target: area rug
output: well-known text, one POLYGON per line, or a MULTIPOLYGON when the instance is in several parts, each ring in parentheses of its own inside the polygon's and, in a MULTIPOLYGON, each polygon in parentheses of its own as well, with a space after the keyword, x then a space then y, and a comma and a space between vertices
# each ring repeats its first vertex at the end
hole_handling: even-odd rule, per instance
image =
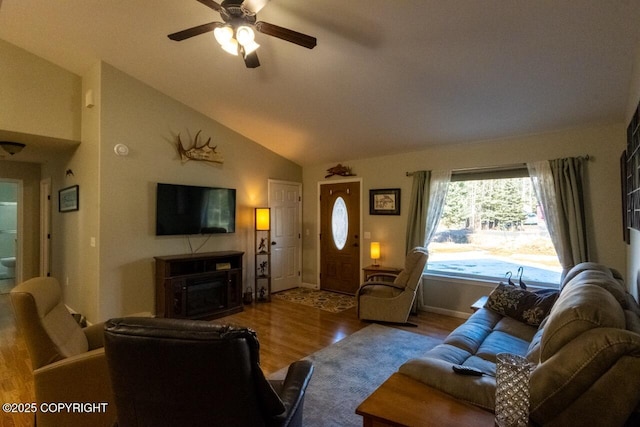
MULTIPOLYGON (((362 426, 362 417, 355 414, 355 409, 364 400, 406 361, 421 355, 442 341, 437 339, 394 328, 372 324, 334 344, 304 358, 312 361, 315 369, 307 390, 304 404, 303 423, 305 427, 334 427, 362 426)), ((284 379, 287 367, 270 375, 270 379, 284 379)))
POLYGON ((336 313, 355 307, 356 303, 354 296, 320 290, 316 290, 300 287, 297 288, 273 294, 273 297, 279 298, 288 301, 322 309, 329 312, 336 313))

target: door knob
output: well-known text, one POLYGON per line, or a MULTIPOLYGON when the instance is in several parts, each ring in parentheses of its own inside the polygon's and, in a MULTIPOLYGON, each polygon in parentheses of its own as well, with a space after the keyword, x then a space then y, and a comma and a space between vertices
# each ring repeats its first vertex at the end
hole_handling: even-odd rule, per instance
POLYGON ((273 241, 272 240, 271 245, 276 245, 276 243, 277 242, 273 241))

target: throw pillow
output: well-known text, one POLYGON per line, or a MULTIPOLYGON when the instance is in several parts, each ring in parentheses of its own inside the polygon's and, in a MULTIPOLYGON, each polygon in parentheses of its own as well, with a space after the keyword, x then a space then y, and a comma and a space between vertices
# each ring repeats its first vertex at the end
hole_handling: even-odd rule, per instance
POLYGON ((556 290, 546 289, 535 291, 530 291, 507 285, 500 283, 490 294, 484 307, 494 311, 504 316, 507 316, 533 326, 539 326, 542 321, 547 317, 560 292, 556 290))

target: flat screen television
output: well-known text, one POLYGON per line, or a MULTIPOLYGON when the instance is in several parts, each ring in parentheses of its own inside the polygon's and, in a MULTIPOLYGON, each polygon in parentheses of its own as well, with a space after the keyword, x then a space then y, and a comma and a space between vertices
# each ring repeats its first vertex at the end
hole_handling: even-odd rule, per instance
POLYGON ((157 183, 156 214, 156 235, 222 234, 235 232, 236 208, 236 190, 232 189, 157 183))

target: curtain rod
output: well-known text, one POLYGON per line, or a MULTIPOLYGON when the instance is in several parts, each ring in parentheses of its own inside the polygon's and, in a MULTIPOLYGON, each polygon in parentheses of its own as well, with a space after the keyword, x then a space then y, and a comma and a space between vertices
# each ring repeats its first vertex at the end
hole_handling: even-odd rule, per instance
MULTIPOLYGON (((512 169, 522 167, 526 167, 526 163, 522 163, 522 164, 498 166, 481 167, 473 168, 455 169, 451 172, 459 172, 472 171, 476 172, 484 170, 495 170, 512 169)), ((582 159, 589 161, 592 157, 588 154, 581 156, 577 156, 577 158, 582 159)), ((405 172, 405 176, 409 177, 414 175, 418 171, 409 172, 405 172)))

